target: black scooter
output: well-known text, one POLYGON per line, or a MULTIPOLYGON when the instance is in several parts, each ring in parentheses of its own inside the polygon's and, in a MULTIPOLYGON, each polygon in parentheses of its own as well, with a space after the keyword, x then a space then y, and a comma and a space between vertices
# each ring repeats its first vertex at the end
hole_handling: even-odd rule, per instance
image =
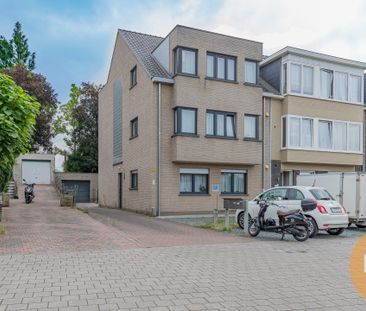
MULTIPOLYGON (((269 206, 277 206, 281 208, 282 207, 272 202, 264 201, 259 201, 260 209, 257 217, 251 219, 249 223, 248 232, 253 237, 257 236, 261 231, 268 231, 282 234, 282 240, 285 234, 291 234, 296 240, 301 242, 306 241, 309 237, 308 223, 306 218, 303 214, 299 209, 291 210, 287 212, 278 210, 277 213, 279 220, 279 224, 277 225, 275 220, 270 218, 265 219, 265 214, 269 206)), ((314 204, 316 207, 316 202, 310 199, 304 199, 301 203, 302 210, 312 209, 314 204)))
POLYGON ((34 187, 35 183, 29 184, 26 183, 25 179, 23 179, 23 181, 25 184, 24 195, 25 193, 25 202, 26 204, 30 204, 35 196, 34 193, 34 187))

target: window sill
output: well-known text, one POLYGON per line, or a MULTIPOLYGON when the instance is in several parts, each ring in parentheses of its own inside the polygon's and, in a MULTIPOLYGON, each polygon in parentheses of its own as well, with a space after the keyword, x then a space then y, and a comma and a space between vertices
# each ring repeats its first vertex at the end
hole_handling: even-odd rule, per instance
POLYGON ((181 133, 177 133, 171 136, 172 138, 177 137, 194 137, 196 138, 201 137, 197 134, 181 133))
POLYGON ((235 80, 228 80, 215 78, 209 77, 205 77, 205 80, 209 80, 213 81, 222 82, 236 84, 237 84, 239 83, 235 80))
POLYGON ((205 138, 221 139, 232 140, 238 140, 238 138, 234 137, 217 136, 214 135, 205 135, 205 138))
POLYGON ((192 74, 184 73, 175 73, 173 77, 174 78, 177 76, 181 76, 193 78, 198 78, 199 80, 200 76, 192 74))
POLYGON ((257 83, 253 83, 245 82, 242 84, 246 86, 255 87, 261 88, 263 87, 259 84, 257 83))
POLYGON ((132 137, 130 137, 129 140, 132 140, 138 137, 138 135, 132 137))
POLYGON ((139 189, 137 188, 129 188, 130 191, 137 191, 139 189))
POLYGON ((242 193, 220 193, 220 196, 248 196, 248 194, 242 193))
POLYGON ((263 141, 257 138, 256 139, 254 138, 243 138, 243 141, 260 142, 261 142, 263 141))
POLYGON ((178 197, 179 196, 199 196, 203 197, 202 196, 204 197, 211 196, 210 194, 206 193, 179 193, 178 197))

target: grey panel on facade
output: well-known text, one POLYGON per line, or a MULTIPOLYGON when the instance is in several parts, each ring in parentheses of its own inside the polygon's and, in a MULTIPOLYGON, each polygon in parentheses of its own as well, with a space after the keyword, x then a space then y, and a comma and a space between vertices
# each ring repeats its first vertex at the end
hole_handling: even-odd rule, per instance
POLYGON ((122 161, 122 79, 120 78, 115 81, 113 87, 113 165, 122 161))
POLYGON ((152 54, 153 50, 165 39, 163 38, 151 35, 124 30, 118 30, 124 40, 132 51, 142 66, 148 74, 150 78, 156 77, 170 79, 172 78, 162 65, 156 60, 152 54))
POLYGON ((76 191, 76 202, 79 203, 86 203, 90 202, 90 181, 67 180, 62 180, 62 183, 66 190, 67 189, 75 189, 76 191))
POLYGON ((260 70, 260 77, 268 83, 273 87, 279 92, 280 92, 281 84, 281 58, 278 59, 268 64, 261 67, 260 70))

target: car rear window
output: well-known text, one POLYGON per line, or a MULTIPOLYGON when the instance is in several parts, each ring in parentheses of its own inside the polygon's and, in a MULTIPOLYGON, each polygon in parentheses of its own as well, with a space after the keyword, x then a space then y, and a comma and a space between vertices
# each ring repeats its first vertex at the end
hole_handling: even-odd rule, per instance
POLYGON ((324 189, 318 188, 314 189, 311 189, 310 191, 314 197, 318 200, 334 200, 334 199, 328 191, 324 189))

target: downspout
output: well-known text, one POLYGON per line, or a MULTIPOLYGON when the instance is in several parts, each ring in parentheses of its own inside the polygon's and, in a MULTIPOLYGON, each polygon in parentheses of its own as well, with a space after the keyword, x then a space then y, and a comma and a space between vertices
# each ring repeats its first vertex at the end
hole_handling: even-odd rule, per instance
POLYGON ((262 193, 265 189, 265 127, 265 97, 262 97, 262 177, 262 193))
POLYGON ((156 216, 160 217, 160 171, 161 143, 161 84, 159 81, 158 86, 158 104, 157 121, 158 125, 157 138, 157 205, 156 216))
POLYGON ((269 144, 268 142, 269 148, 269 183, 270 181, 269 187, 272 187, 272 98, 269 98, 269 144))

